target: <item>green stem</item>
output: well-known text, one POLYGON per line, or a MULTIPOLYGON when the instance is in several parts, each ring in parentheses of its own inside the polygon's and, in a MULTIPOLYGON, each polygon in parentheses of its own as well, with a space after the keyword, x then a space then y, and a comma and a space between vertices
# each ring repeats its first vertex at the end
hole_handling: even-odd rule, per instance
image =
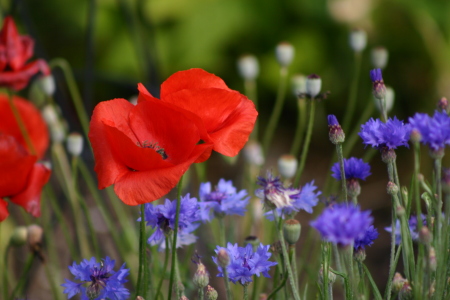
POLYGON ((348 279, 348 283, 352 299, 354 294, 355 296, 355 283, 353 263, 353 246, 347 246, 347 247, 343 249, 343 252, 344 262, 346 266, 347 273, 348 279))
POLYGON ((288 276, 294 298, 296 300, 300 300, 300 297, 297 290, 297 285, 295 281, 289 261, 289 257, 287 252, 286 245, 282 228, 282 226, 280 226, 281 222, 281 217, 279 217, 276 211, 277 210, 273 210, 273 214, 275 219, 277 223, 276 225, 278 229, 278 235, 281 243, 283 256, 284 257, 285 267, 288 273, 288 276))
POLYGON ((296 157, 299 155, 299 152, 302 139, 306 122, 305 123, 306 115, 306 105, 307 103, 305 98, 298 98, 297 101, 298 113, 296 130, 294 136, 294 140, 291 149, 290 154, 296 157))
POLYGON ((294 276, 294 280, 296 285, 297 290, 299 290, 298 279, 297 267, 296 256, 296 249, 295 245, 293 245, 289 247, 290 257, 290 262, 292 267, 292 271, 294 276))
POLYGON ((44 261, 44 266, 45 272, 49 282, 53 297, 52 299, 58 300, 61 299, 61 294, 58 286, 56 285, 55 280, 49 265, 45 262, 44 261))
POLYGON ((164 262, 162 275, 161 273, 160 278, 155 295, 155 299, 158 299, 161 290, 162 284, 166 274, 168 264, 169 256, 169 249, 171 248, 169 245, 170 241, 170 237, 169 236, 165 236, 165 242, 166 246, 165 251, 165 257, 164 262))
POLYGON ((382 297, 375 282, 374 281, 367 267, 362 263, 360 263, 360 264, 364 270, 367 277, 368 278, 373 291, 373 294, 376 300, 382 300, 382 297))
POLYGON ((321 251, 322 255, 322 286, 324 297, 325 300, 330 300, 330 296, 328 286, 329 282, 329 278, 328 273, 331 269, 330 268, 330 257, 329 253, 330 253, 329 247, 330 247, 329 243, 325 242, 320 243, 322 247, 321 251))
POLYGON ((17 293, 22 289, 26 282, 28 278, 29 273, 31 269, 34 259, 36 255, 34 254, 29 254, 28 258, 25 264, 24 270, 21 276, 20 277, 19 281, 16 286, 12 292, 10 299, 14 300, 17 293))
POLYGON ((355 52, 355 57, 354 55, 355 60, 354 67, 354 74, 349 95, 349 98, 348 103, 346 107, 346 113, 344 119, 342 128, 344 129, 344 132, 348 130, 354 113, 359 83, 361 64, 361 52, 355 52))
MULTIPOLYGON (((257 93, 256 82, 253 78, 253 80, 244 80, 244 84, 245 94, 249 99, 253 101, 254 104, 257 111, 258 111, 258 104, 257 93)), ((258 129, 259 125, 258 118, 255 123, 254 128, 251 134, 251 139, 259 140, 258 139, 258 129)))
POLYGON ((198 299, 200 300, 204 300, 204 288, 200 287, 202 288, 198 288, 198 299))
MULTIPOLYGON (((345 173, 344 161, 342 148, 342 144, 340 143, 338 144, 336 144, 336 151, 338 159, 340 169, 341 177, 341 184, 342 192, 345 203, 348 203, 348 199, 347 188, 345 173)), ((357 204, 356 202, 353 204, 357 204)))
MULTIPOLYGON (((395 207, 393 205, 391 216, 392 216, 391 229, 391 241, 390 262, 389 275, 388 279, 387 286, 385 293, 385 299, 389 300, 391 296, 392 282, 392 278, 393 278, 396 266, 395 261, 396 252, 395 251, 396 239, 395 235, 396 223, 395 211, 395 207)), ((399 249, 396 251, 398 252, 401 250, 399 249)))
POLYGON ((288 276, 284 275, 283 279, 280 283, 269 295, 267 299, 268 300, 272 299, 280 289, 284 287, 286 283, 288 276))
MULTIPOLYGON (((170 279, 169 284, 168 299, 169 300, 171 299, 173 283, 175 278, 176 259, 176 251, 177 239, 179 222, 179 218, 181 202, 181 193, 183 176, 182 176, 179 181, 177 187, 177 202, 176 209, 175 222, 173 230, 172 254, 172 258, 171 262, 172 262, 171 268, 170 279)), ((174 294, 178 295, 178 288, 176 285, 175 290, 176 288, 176 293, 174 294)))
POLYGON ((6 247, 4 255, 3 270, 3 293, 4 299, 8 299, 9 286, 8 261, 8 256, 11 245, 8 243, 7 247, 6 247))
POLYGON ((253 286, 251 300, 255 300, 258 293, 259 285, 260 281, 259 279, 261 278, 254 276, 253 275, 254 280, 253 281, 253 286))
POLYGON ((286 86, 288 71, 287 67, 281 67, 280 72, 280 78, 277 95, 274 108, 273 110, 263 138, 263 153, 267 156, 269 146, 270 146, 274 133, 279 121, 279 118, 281 114, 285 98, 286 86))
POLYGON ((226 266, 225 268, 223 268, 224 279, 226 292, 226 299, 228 300, 232 300, 233 298, 231 292, 231 290, 229 282, 229 278, 227 268, 226 266))
POLYGON ((330 269, 331 272, 343 278, 344 282, 345 294, 346 295, 345 298, 346 300, 350 300, 353 299, 352 291, 350 285, 349 280, 345 273, 338 272, 334 270, 330 269))
POLYGON ((225 247, 226 245, 226 229, 223 216, 218 218, 219 224, 219 233, 220 231, 219 238, 219 242, 221 247, 225 247))
POLYGON ((294 181, 294 186, 298 186, 305 164, 311 138, 313 126, 314 124, 315 104, 315 100, 311 99, 310 103, 309 118, 307 130, 305 140, 303 145, 302 154, 301 154, 299 167, 296 174, 294 181))
POLYGON ((136 293, 136 297, 141 296, 145 299, 146 295, 144 295, 146 290, 146 289, 142 287, 145 285, 144 278, 145 259, 146 255, 145 250, 146 237, 145 230, 145 205, 141 203, 140 208, 140 213, 141 217, 140 226, 139 253, 139 266, 137 286, 136 293))
POLYGON ((248 284, 244 284, 243 287, 243 298, 244 300, 248 300, 248 284))

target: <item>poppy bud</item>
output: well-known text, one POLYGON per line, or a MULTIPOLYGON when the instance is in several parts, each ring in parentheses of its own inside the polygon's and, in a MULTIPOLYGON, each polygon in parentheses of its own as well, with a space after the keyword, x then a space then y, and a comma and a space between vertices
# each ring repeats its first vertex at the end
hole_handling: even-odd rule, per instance
POLYGON ((218 253, 217 256, 219 264, 222 268, 223 268, 227 267, 230 263, 230 260, 228 252, 223 248, 221 248, 218 253))
POLYGON ((48 104, 42 109, 42 115, 44 119, 48 126, 50 126, 53 124, 57 123, 59 119, 57 111, 54 105, 48 104))
POLYGON ((43 230, 39 225, 33 224, 34 225, 29 225, 27 228, 27 242, 31 250, 39 250, 42 242, 43 230))
POLYGON ((289 219, 284 222, 283 229, 284 238, 289 245, 295 245, 299 239, 301 231, 301 226, 300 222, 294 219, 289 219))
POLYGON ((351 48, 356 52, 360 52, 364 50, 366 46, 367 42, 367 35, 365 31, 361 29, 354 29, 350 34, 349 41, 351 48))
POLYGON ((218 296, 218 294, 216 290, 212 287, 209 285, 208 284, 206 292, 206 296, 207 300, 217 300, 218 296))
POLYGON ((9 242, 11 246, 18 247, 24 245, 27 241, 27 227, 25 226, 19 226, 15 228, 10 238, 10 242, 9 242))
POLYGON ((306 76, 305 76, 301 74, 297 74, 293 76, 292 75, 291 81, 292 91, 294 95, 294 96, 299 97, 299 95, 302 95, 306 93, 306 76))
POLYGON ((380 46, 373 48, 371 52, 371 61, 374 68, 379 69, 383 69, 387 66, 388 58, 389 54, 386 48, 381 46, 380 46))
POLYGON ((245 145, 244 150, 244 155, 248 163, 252 165, 259 166, 263 165, 265 160, 262 152, 262 148, 259 142, 258 142, 254 140, 251 140, 245 145))
POLYGON ((402 206, 397 206, 396 208, 396 212, 397 216, 399 216, 400 217, 405 215, 405 208, 402 206))
POLYGON ((387 187, 387 193, 390 195, 397 195, 399 191, 399 189, 397 185, 393 182, 388 182, 387 187))
POLYGON ((372 91, 375 98, 379 100, 383 100, 385 97, 386 92, 386 88, 383 81, 381 69, 374 69, 370 71, 370 76, 373 84, 373 88, 372 91))
POLYGON ((292 155, 287 154, 281 156, 278 161, 278 169, 281 176, 287 179, 289 179, 293 178, 296 172, 298 164, 298 160, 292 155))
POLYGON ((84 140, 82 135, 76 132, 75 132, 68 134, 67 141, 67 149, 69 153, 73 156, 78 156, 82 153, 84 140))
POLYGON ((56 86, 54 78, 52 74, 47 74, 49 75, 44 75, 39 77, 38 79, 38 83, 43 92, 48 96, 52 96, 55 92, 56 88, 56 86))
POLYGON ((203 288, 207 286, 209 282, 209 274, 204 265, 200 262, 199 262, 197 266, 197 270, 194 275, 193 281, 194 285, 198 288, 203 288))
MULTIPOLYGON (((386 112, 390 112, 392 110, 394 103, 395 97, 395 93, 393 89, 391 87, 385 86, 386 91, 385 92, 384 104, 385 106, 386 112)), ((373 97, 376 106, 379 112, 381 113, 383 112, 383 108, 381 106, 380 100, 378 99, 374 96, 374 99, 373 97)))
POLYGON ((306 82, 306 93, 311 97, 309 98, 314 98, 318 95, 319 95, 321 88, 321 84, 322 82, 320 76, 319 76, 315 74, 312 74, 308 76, 306 82))
POLYGON ((241 77, 245 80, 252 80, 256 79, 259 74, 259 64, 257 58, 253 55, 243 55, 238 59, 238 63, 237 64, 239 73, 241 77))
POLYGON ((66 134, 65 128, 64 127, 60 121, 56 122, 56 123, 49 125, 50 134, 51 136, 51 140, 56 143, 60 143, 64 141, 66 134))
POLYGON ((328 115, 329 136, 330 141, 334 144, 340 144, 344 142, 345 140, 345 134, 340 125, 335 115, 328 115))
POLYGON ((278 62, 282 67, 286 67, 290 65, 294 57, 295 51, 293 46, 289 43, 285 42, 282 42, 277 45, 276 50, 276 57, 278 62))
POLYGON ((427 226, 424 226, 420 229, 419 234, 419 241, 424 244, 426 245, 430 245, 433 239, 432 233, 430 231, 427 226))

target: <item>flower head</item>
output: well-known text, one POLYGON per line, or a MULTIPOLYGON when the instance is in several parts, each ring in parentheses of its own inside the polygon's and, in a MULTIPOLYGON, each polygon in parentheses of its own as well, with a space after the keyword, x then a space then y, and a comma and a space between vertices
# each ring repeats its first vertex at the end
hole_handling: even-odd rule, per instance
POLYGON ((46 62, 40 59, 27 63, 27 62, 33 55, 34 41, 28 36, 19 36, 16 26, 12 17, 8 16, 3 20, 3 26, 0 33, 0 86, 11 88, 15 90, 21 90, 27 85, 31 77, 40 71, 45 75, 50 75, 50 70, 46 62))
POLYGON ((266 178, 262 177, 258 177, 257 182, 262 188, 255 190, 255 195, 264 201, 264 202, 270 209, 277 208, 281 208, 291 206, 294 199, 293 196, 299 193, 299 191, 294 189, 286 189, 283 185, 279 176, 274 177, 270 171, 267 171, 266 178))
MULTIPOLYGON (((226 266, 230 282, 236 283, 238 282, 243 285, 252 281, 252 276, 255 275, 259 277, 261 273, 265 277, 270 278, 268 272, 271 267, 278 263, 267 260, 271 257, 270 251, 268 253, 269 245, 265 246, 261 244, 254 252, 253 247, 250 243, 245 247, 238 247, 238 244, 233 245, 229 242, 226 248, 217 246, 215 251, 217 255, 221 250, 227 252, 230 260, 229 264, 226 266)), ((218 265, 219 272, 218 277, 223 277, 223 268, 217 257, 212 257, 213 261, 218 265)))
POLYGON ((435 111, 433 117, 423 113, 416 113, 413 117, 409 118, 409 122, 411 126, 411 128, 416 130, 420 133, 421 137, 421 142, 426 145, 432 150, 436 151, 445 148, 446 145, 450 145, 450 116, 445 112, 435 111))
MULTIPOLYGON (((370 174, 371 176, 370 169, 370 165, 362 160, 354 157, 348 159, 344 159, 344 166, 345 176, 347 180, 354 179, 358 179, 365 180, 370 174)), ((341 176, 339 162, 336 162, 331 169, 333 177, 338 180, 341 180, 341 176)))
MULTIPOLYGON (((177 200, 171 201, 167 198, 164 204, 154 206, 152 203, 145 204, 145 217, 146 225, 156 229, 155 231, 148 240, 148 244, 161 244, 164 240, 166 234, 175 229, 175 221, 177 200)), ((177 247, 194 242, 196 240, 195 236, 189 234, 198 227, 199 215, 199 206, 196 198, 190 198, 189 193, 186 196, 181 198, 179 220, 178 228, 180 235, 184 235, 183 239, 180 238, 180 243, 177 243, 177 247)), ((141 221, 140 217, 137 221, 141 221)))
POLYGON ((384 148, 391 149, 395 149, 400 146, 404 146, 408 147, 408 142, 410 134, 411 129, 409 125, 405 124, 401 121, 394 117, 393 119, 389 118, 386 124, 378 119, 375 120, 372 118, 367 122, 361 126, 361 130, 359 133, 360 137, 362 138, 365 145, 370 145, 378 149, 382 149, 384 148))
MULTIPOLYGON (((419 237, 417 216, 411 216, 409 220, 408 219, 408 224, 412 240, 417 241, 419 237)), ((400 220, 396 219, 395 234, 395 241, 398 246, 401 242, 401 227, 400 220)), ((425 215, 421 214, 422 224, 424 225, 428 224, 427 223, 425 215)), ((392 231, 392 227, 390 226, 385 228, 386 231, 391 233, 392 231)))
POLYGON ((247 205, 249 201, 249 197, 247 197, 247 192, 244 190, 237 192, 231 180, 227 181, 220 179, 218 184, 213 191, 210 182, 201 183, 200 188, 200 200, 199 204, 201 212, 201 219, 204 221, 211 221, 214 216, 222 217, 225 215, 238 215, 243 216, 245 213, 247 205))
POLYGON ((338 245, 343 246, 351 245, 357 239, 362 239, 370 225, 372 224, 373 219, 370 215, 370 211, 361 211, 359 207, 352 204, 335 204, 324 209, 322 213, 317 219, 309 224, 321 233, 323 239, 338 245))
POLYGON ((363 237, 355 239, 353 244, 355 251, 359 250, 360 249, 365 249, 366 246, 370 246, 374 243, 373 242, 378 236, 379 235, 377 229, 372 225, 367 228, 365 233, 363 237))
POLYGON ((345 135, 335 115, 328 115, 328 116, 329 136, 330 140, 333 144, 339 144, 343 143, 345 139, 345 135))
POLYGON ((370 71, 370 77, 373 84, 373 90, 372 90, 374 97, 380 100, 382 100, 385 96, 386 92, 386 88, 383 81, 381 69, 374 69, 370 71))
POLYGON ((129 275, 129 269, 125 269, 125 264, 123 264, 117 272, 113 270, 115 263, 116 262, 108 257, 100 262, 97 262, 93 256, 90 260, 84 259, 79 265, 75 262, 69 268, 70 272, 75 276, 75 279, 82 282, 74 282, 66 279, 66 283, 61 285, 61 286, 65 287, 64 293, 67 294, 69 299, 80 292, 81 296, 81 300, 86 300, 90 299, 94 300, 107 299, 116 299, 118 300, 127 299, 130 295, 129 291, 122 285, 128 280, 124 279, 129 275), (87 287, 83 286, 88 283, 87 287))

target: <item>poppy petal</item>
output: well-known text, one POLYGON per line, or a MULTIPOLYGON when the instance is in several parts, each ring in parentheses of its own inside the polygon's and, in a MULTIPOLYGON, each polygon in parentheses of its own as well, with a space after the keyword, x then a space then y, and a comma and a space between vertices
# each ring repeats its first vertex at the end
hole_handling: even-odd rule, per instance
POLYGON ((202 69, 196 68, 177 72, 170 76, 161 86, 161 98, 163 101, 165 97, 170 94, 185 89, 203 89, 212 88, 225 89, 230 90, 225 83, 221 78, 202 69))
POLYGON ((23 191, 18 194, 11 197, 10 200, 14 203, 23 207, 30 214, 35 217, 39 217, 41 213, 40 208, 41 193, 42 189, 49 179, 50 178, 51 170, 47 168, 44 164, 37 163, 34 166, 29 176, 28 181, 26 187, 23 191))
POLYGON ((6 219, 9 215, 8 208, 7 210, 8 203, 2 199, 0 197, 0 222, 1 222, 6 219))

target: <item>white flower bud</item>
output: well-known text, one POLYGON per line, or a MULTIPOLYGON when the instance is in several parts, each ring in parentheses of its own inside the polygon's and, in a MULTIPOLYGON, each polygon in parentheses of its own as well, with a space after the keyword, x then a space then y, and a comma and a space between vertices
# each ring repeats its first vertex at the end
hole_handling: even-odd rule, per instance
POLYGON ((67 149, 69 153, 73 156, 78 156, 82 153, 84 141, 82 135, 76 132, 73 132, 68 135, 66 143, 67 143, 67 149))
POLYGON ((388 59, 389 54, 386 48, 380 46, 372 49, 371 54, 371 61, 374 68, 384 69, 387 65, 388 59))
POLYGON ((289 155, 283 155, 279 158, 278 163, 278 168, 279 172, 283 177, 287 179, 291 179, 295 175, 297 168, 298 164, 298 160, 293 156, 288 154, 289 155))
POLYGON ((66 136, 66 132, 64 127, 62 123, 58 121, 56 123, 49 125, 51 140, 54 142, 59 143, 63 142, 66 136))
POLYGON ((253 55, 242 55, 238 60, 237 64, 239 73, 242 78, 246 80, 254 80, 259 74, 259 64, 257 58, 253 55))
POLYGON ((286 67, 290 65, 294 57, 295 52, 294 47, 290 44, 286 42, 282 42, 277 45, 276 50, 276 57, 278 62, 282 67, 286 67))
POLYGON ((38 83, 40 87, 45 94, 49 96, 51 96, 55 93, 56 87, 55 81, 53 75, 51 74, 47 75, 41 76, 38 78, 38 83))
POLYGON ((261 145, 256 141, 252 140, 251 140, 245 145, 244 150, 244 154, 246 161, 252 165, 260 166, 264 164, 264 158, 261 145))
POLYGON ((351 48, 356 52, 360 52, 364 50, 367 44, 367 35, 365 31, 361 29, 354 29, 350 34, 349 41, 351 48))
POLYGON ((38 225, 34 224, 33 225, 29 225, 27 228, 27 241, 30 248, 34 249, 35 247, 40 245, 42 241, 43 231, 42 227, 38 225))
MULTIPOLYGON (((393 89, 391 87, 387 86, 386 85, 386 89, 384 99, 386 108, 386 112, 388 113, 392 110, 394 103, 395 97, 395 93, 393 89)), ((382 112, 381 102, 377 98, 373 97, 376 106, 379 111, 382 112)))
POLYGON ((43 108, 41 113, 48 126, 50 126, 58 122, 59 118, 58 119, 58 114, 54 106, 55 105, 48 104, 43 108))
POLYGON ((292 91, 295 97, 296 96, 297 98, 298 95, 306 93, 306 76, 301 74, 295 74, 291 79, 292 91))
POLYGON ((306 93, 312 98, 314 98, 320 93, 321 89, 321 84, 322 82, 320 76, 316 75, 317 74, 312 74, 308 76, 306 82, 306 93))
POLYGON ((27 241, 27 227, 25 226, 20 226, 15 228, 12 235, 11 234, 10 243, 11 245, 17 247, 24 245, 27 241))

